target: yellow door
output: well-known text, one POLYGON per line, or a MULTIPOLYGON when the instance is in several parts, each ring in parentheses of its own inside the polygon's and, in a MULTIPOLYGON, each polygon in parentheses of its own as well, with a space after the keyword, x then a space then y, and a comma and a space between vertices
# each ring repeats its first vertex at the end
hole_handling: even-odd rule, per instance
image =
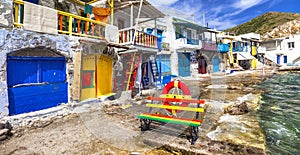
POLYGON ((257 54, 257 50, 256 46, 252 46, 252 56, 258 55, 257 54))
POLYGON ((97 57, 96 55, 98 62, 97 60, 96 75, 96 91, 97 97, 107 94, 112 93, 112 59, 106 56, 102 55, 98 55, 97 57))
POLYGON ((81 86, 81 100, 84 100, 90 98, 94 98, 96 97, 95 88, 95 71, 96 67, 95 66, 95 55, 89 55, 87 56, 83 56, 82 69, 82 76, 81 81, 82 79, 81 86))
POLYGON ((254 59, 251 61, 252 69, 256 69, 257 67, 258 60, 256 59, 254 59))

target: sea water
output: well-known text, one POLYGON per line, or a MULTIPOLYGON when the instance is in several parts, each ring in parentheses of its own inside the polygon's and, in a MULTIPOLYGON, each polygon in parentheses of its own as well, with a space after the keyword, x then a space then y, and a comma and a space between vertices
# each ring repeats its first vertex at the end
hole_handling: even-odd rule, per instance
POLYGON ((267 153, 272 155, 275 154, 285 154, 283 155, 292 154, 300 154, 300 74, 292 73, 289 73, 281 75, 276 75, 262 82, 259 87, 262 89, 266 90, 266 92, 262 94, 261 105, 259 111, 260 125, 262 128, 266 137, 267 153))

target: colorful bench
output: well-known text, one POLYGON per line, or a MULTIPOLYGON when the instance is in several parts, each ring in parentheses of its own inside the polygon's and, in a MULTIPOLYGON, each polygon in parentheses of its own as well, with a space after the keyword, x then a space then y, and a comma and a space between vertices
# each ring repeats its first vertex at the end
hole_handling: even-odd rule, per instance
MULTIPOLYGON (((188 126, 190 131, 189 140, 190 140, 192 145, 194 145, 194 144, 198 138, 198 133, 199 129, 198 128, 202 122, 199 117, 199 113, 204 112, 205 112, 205 109, 201 105, 205 104, 205 101, 203 100, 198 99, 198 100, 191 99, 190 94, 179 95, 177 94, 164 94, 159 97, 153 97, 149 96, 148 99, 152 103, 150 104, 146 104, 146 107, 150 108, 149 112, 147 113, 143 113, 138 116, 139 119, 141 124, 140 127, 142 131, 145 131, 150 129, 150 125, 152 121, 167 123, 178 124, 188 126), (184 111, 195 112, 195 115, 191 118, 181 118, 177 117, 177 114, 182 112, 184 111), (156 113, 151 113, 152 109, 153 108, 160 109, 164 109, 166 110, 166 114, 156 113), (185 103, 183 104, 177 105, 173 105, 169 103, 171 102, 181 103, 185 103), (191 107, 187 106, 191 103, 196 104, 196 107, 191 107), (154 104, 153 102, 158 102, 158 104, 154 104), (164 104, 159 104, 162 102, 164 104)), ((175 84, 175 89, 176 87, 177 89, 176 85, 181 85, 181 87, 187 87, 181 82, 175 84)), ((163 90, 164 93, 167 90, 163 90)), ((172 84, 170 85, 174 85, 174 83, 172 84)), ((166 87, 169 88, 171 87, 166 87)))

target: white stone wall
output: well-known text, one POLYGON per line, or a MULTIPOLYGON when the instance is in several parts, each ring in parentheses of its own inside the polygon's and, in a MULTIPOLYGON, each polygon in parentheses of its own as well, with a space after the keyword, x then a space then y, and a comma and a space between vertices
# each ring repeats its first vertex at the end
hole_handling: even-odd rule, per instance
POLYGON ((0 28, 12 28, 13 26, 13 4, 12 0, 1 0, 0 3, 0 28))

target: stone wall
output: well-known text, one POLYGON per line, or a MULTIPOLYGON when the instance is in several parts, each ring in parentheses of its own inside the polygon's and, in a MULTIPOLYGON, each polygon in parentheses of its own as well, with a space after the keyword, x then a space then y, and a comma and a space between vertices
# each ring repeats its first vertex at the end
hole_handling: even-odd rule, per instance
MULTIPOLYGON (((15 29, 8 31, 4 29, 0 29, 0 86, 0 118, 8 115, 8 94, 7 90, 6 67, 6 58, 7 54, 21 49, 32 48, 47 48, 58 52, 66 57, 68 61, 67 67, 67 72, 68 74, 71 66, 72 68, 72 57, 73 53, 70 45, 69 36, 63 35, 56 35, 42 34, 34 32, 26 31, 19 29, 15 29)), ((73 77, 69 75, 68 77, 68 81, 70 84, 70 77, 73 77)))
POLYGON ((12 0, 1 0, 0 3, 0 28, 12 28, 13 26, 13 4, 12 0))

